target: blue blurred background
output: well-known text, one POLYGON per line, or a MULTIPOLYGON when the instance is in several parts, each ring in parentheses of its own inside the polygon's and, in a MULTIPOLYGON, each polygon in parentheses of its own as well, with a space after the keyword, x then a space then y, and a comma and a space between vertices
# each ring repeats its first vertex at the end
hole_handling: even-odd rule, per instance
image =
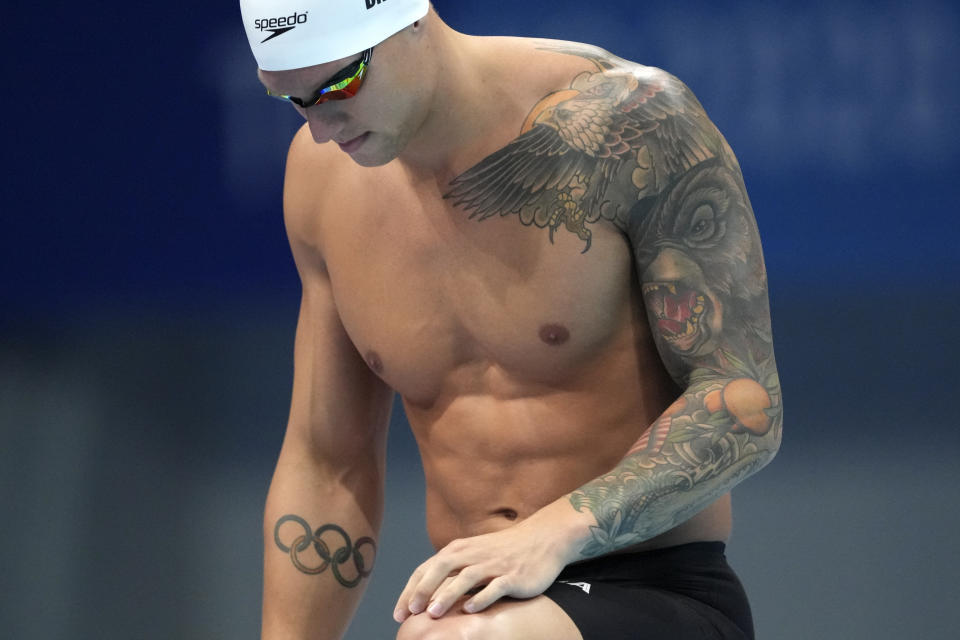
MULTIPOLYGON (((0 489, 2 496, 0 638, 258 638, 262 505, 287 416, 299 285, 283 232, 280 208, 284 154, 299 117, 261 93, 234 1, 176 6, 52 2, 5 6, 2 214, 0 241, 0 489)), ((467 33, 527 35, 584 41, 676 74, 693 89, 738 154, 763 235, 786 408, 785 444, 774 463, 735 491, 736 528, 728 553, 752 596, 760 639, 954 638, 960 624, 957 549, 958 430, 952 418, 959 380, 954 322, 960 309, 957 208, 960 11, 948 1, 747 3, 538 0, 470 2, 435 1, 448 24, 467 33)), ((348 639, 393 638, 392 603, 408 574, 430 551, 423 529, 423 479, 400 406, 391 433, 387 516, 376 574, 348 639)))

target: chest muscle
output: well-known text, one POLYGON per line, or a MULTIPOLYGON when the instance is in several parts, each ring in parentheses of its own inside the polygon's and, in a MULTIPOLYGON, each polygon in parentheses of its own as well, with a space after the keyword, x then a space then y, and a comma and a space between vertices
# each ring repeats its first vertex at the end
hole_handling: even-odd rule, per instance
POLYGON ((513 215, 478 221, 444 203, 426 206, 411 197, 392 207, 385 203, 354 218, 341 219, 326 232, 324 251, 338 310, 347 331, 361 355, 386 382, 412 402, 428 404, 444 393, 524 394, 535 387, 563 384, 613 343, 633 316, 629 249, 621 234, 612 228, 597 227, 591 250, 583 254, 583 244, 570 234, 557 234, 551 244, 547 230, 523 225, 513 215))

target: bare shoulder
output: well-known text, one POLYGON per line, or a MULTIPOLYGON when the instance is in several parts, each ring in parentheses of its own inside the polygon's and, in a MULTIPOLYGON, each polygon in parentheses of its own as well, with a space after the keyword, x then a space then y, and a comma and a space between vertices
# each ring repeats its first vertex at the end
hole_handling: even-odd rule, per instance
POLYGON ((627 61, 600 48, 575 42, 533 39, 509 45, 527 47, 531 54, 521 60, 547 79, 536 84, 537 100, 523 122, 520 135, 456 179, 448 195, 456 203, 485 212, 517 213, 524 224, 574 232, 589 251, 592 235, 590 224, 608 223, 625 233, 639 201, 662 193, 675 180, 696 165, 720 156, 731 169, 736 164, 724 141, 695 96, 677 77, 661 69, 627 61), (526 194, 518 201, 516 193, 526 194))
POLYGON ((597 46, 578 42, 542 39, 533 39, 534 46, 538 49, 580 58, 589 62, 592 67, 591 73, 598 73, 605 78, 629 77, 633 78, 632 87, 648 87, 652 92, 663 91, 662 99, 672 99, 684 102, 692 101, 701 111, 702 108, 693 93, 681 79, 662 68, 646 65, 619 57, 608 51, 597 46))
POLYGON ((351 179, 350 168, 344 164, 344 158, 337 157, 338 150, 330 144, 318 144, 313 141, 308 127, 305 123, 293 138, 287 156, 283 197, 284 219, 288 236, 299 266, 303 266, 302 262, 322 261, 321 240, 322 217, 329 211, 332 194, 347 188, 344 183, 351 179))
POLYGON ((332 142, 318 144, 313 139, 308 127, 305 123, 294 137, 288 151, 284 184, 283 208, 285 225, 295 259, 302 268, 301 261, 324 265, 325 246, 347 227, 361 225, 368 214, 377 209, 376 198, 390 185, 396 186, 398 178, 394 163, 379 167, 361 167, 332 142))

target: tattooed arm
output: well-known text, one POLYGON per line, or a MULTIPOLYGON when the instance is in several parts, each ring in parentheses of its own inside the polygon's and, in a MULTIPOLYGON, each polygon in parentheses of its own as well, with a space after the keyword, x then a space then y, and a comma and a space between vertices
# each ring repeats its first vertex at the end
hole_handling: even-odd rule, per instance
POLYGON ((646 540, 680 524, 768 462, 779 448, 781 429, 781 395, 772 344, 764 264, 756 225, 736 160, 718 132, 703 124, 704 132, 716 136, 717 155, 674 174, 663 191, 638 202, 631 210, 626 225, 639 272, 649 323, 665 366, 684 392, 646 432, 614 470, 575 491, 568 499, 578 511, 591 513, 598 521, 579 553, 588 558, 646 540))
POLYGON ((295 370, 289 422, 267 500, 264 519, 263 639, 340 639, 355 610, 373 566, 382 512, 386 437, 392 394, 370 370, 355 350, 341 324, 331 295, 330 284, 315 242, 316 233, 310 224, 322 214, 315 207, 324 199, 310 198, 304 184, 315 183, 317 158, 308 156, 320 149, 301 130, 290 149, 285 189, 285 216, 288 233, 303 289, 295 346, 295 370))
POLYGON ((649 321, 665 366, 685 392, 650 429, 615 470, 578 490, 569 499, 575 508, 598 518, 590 541, 580 552, 588 557, 647 539, 683 521, 772 458, 780 440, 780 395, 771 337, 764 264, 755 221, 735 156, 684 83, 658 69, 628 64, 597 48, 569 43, 542 47, 591 60, 597 71, 580 73, 567 89, 536 105, 519 137, 456 179, 448 196, 476 216, 516 214, 522 223, 548 228, 550 233, 571 231, 584 241, 584 253, 590 249, 591 223, 608 219, 628 235, 642 284, 649 321))
POLYGON ((577 75, 568 88, 535 106, 518 138, 455 179, 448 196, 478 219, 515 213, 521 223, 549 229, 549 234, 571 232, 590 250, 591 224, 606 220, 620 228, 629 239, 640 279, 649 323, 665 366, 684 392, 650 427, 611 471, 551 503, 510 529, 455 542, 417 569, 400 598, 395 616, 399 621, 431 600, 430 613, 442 616, 457 598, 485 579, 490 582, 463 605, 466 611, 481 611, 503 596, 530 597, 543 592, 565 564, 615 551, 649 539, 684 522, 769 461, 780 446, 781 398, 771 336, 765 273, 758 232, 735 157, 694 96, 680 81, 657 69, 628 66, 597 49, 571 45, 562 52, 591 59, 598 70, 577 75))

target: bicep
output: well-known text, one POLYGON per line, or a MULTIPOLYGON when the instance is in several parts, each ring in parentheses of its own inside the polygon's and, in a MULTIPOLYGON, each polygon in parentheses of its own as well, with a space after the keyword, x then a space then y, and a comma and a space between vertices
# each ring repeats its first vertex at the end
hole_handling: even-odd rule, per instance
POLYGON ((284 199, 285 222, 292 252, 302 282, 302 295, 295 340, 293 392, 285 445, 307 447, 312 454, 334 463, 348 464, 375 450, 378 457, 384 456, 387 427, 393 395, 392 390, 371 371, 355 348, 338 314, 330 280, 318 241, 323 199, 313 197, 316 176, 324 174, 323 160, 315 155, 317 145, 304 138, 302 130, 295 139, 288 160, 284 199))
POLYGON ((758 381, 775 373, 764 262, 756 223, 737 162, 717 131, 721 153, 674 175, 661 192, 638 203, 630 223, 630 234, 649 322, 664 364, 678 382, 686 387, 702 376, 749 377, 758 381))
POLYGON ((340 463, 346 463, 375 452, 378 457, 383 455, 393 392, 371 371, 355 349, 338 316, 327 279, 307 276, 304 281, 294 349, 294 373, 287 441, 307 448, 313 456, 340 463))

